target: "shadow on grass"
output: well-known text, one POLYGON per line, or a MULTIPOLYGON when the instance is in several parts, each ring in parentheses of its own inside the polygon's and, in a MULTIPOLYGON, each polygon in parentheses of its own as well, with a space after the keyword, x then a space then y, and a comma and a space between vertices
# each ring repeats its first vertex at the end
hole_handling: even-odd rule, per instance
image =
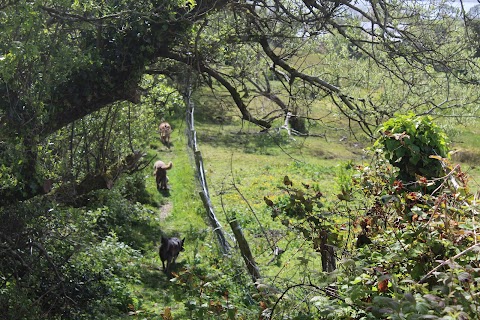
POLYGON ((214 147, 229 148, 241 148, 247 153, 267 153, 274 148, 295 143, 295 141, 284 132, 275 132, 275 131, 259 133, 233 132, 228 132, 215 130, 211 130, 203 128, 198 135, 198 140, 201 145, 208 144, 214 147))
POLYGON ((162 231, 161 227, 155 223, 150 223, 147 221, 137 221, 130 226, 128 231, 121 234, 122 240, 129 244, 131 247, 144 253, 152 248, 150 244, 154 244, 158 242, 161 235, 162 231))
MULTIPOLYGON (((180 306, 181 302, 185 300, 185 290, 184 286, 178 285, 163 272, 160 260, 158 265, 142 265, 139 270, 141 285, 138 289, 142 300, 145 303, 142 307, 145 313, 153 315, 160 315, 166 308, 171 307, 182 309, 180 306)), ((172 267, 174 273, 179 273, 185 268, 183 263, 179 262, 172 267)))
POLYGON ((180 273, 186 266, 184 262, 180 261, 171 266, 171 274, 167 275, 163 270, 160 260, 157 261, 159 262, 158 266, 153 266, 151 265, 143 267, 140 272, 141 280, 144 284, 144 287, 155 289, 159 289, 161 288, 165 289, 170 288, 178 288, 178 286, 173 286, 170 280, 180 273))
POLYGON ((157 189, 160 194, 164 197, 170 197, 171 193, 170 195, 170 190, 168 189, 157 189))

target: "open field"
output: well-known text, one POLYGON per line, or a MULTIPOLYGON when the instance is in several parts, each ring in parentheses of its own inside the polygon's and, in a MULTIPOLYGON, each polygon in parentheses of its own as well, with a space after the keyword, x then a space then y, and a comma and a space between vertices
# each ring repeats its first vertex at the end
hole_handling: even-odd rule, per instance
MULTIPOLYGON (((287 136, 286 131, 271 130, 266 133, 260 133, 258 128, 235 120, 234 115, 229 122, 218 123, 209 119, 208 115, 214 114, 214 110, 198 106, 195 126, 200 150, 203 157, 210 193, 217 217, 220 221, 230 243, 232 232, 227 221, 234 217, 239 221, 265 282, 277 286, 280 290, 288 285, 312 276, 322 269, 319 254, 313 250, 311 242, 300 239, 297 234, 272 217, 263 197, 273 199, 285 194, 284 176, 288 176, 295 185, 308 184, 322 191, 326 201, 338 206, 342 205, 336 196, 340 191, 337 181, 339 172, 346 163, 364 164, 369 162, 363 151, 370 146, 369 140, 358 141, 345 130, 318 126, 313 129, 326 134, 312 137, 287 136), (286 251, 275 260, 272 250, 275 245, 286 251)), ((171 150, 162 146, 156 136, 152 138, 150 156, 155 156, 165 161, 173 161, 174 167, 168 173, 171 191, 168 196, 162 196, 156 190, 150 167, 145 172, 147 189, 158 206, 152 206, 152 223, 166 234, 186 237, 186 251, 181 253, 175 270, 180 277, 171 283, 162 272, 157 250, 158 242, 148 243, 144 248, 145 254, 141 266, 142 282, 150 285, 135 285, 131 288, 139 298, 139 318, 149 316, 155 318, 171 311, 175 319, 190 318, 201 309, 199 304, 203 301, 223 301, 218 286, 229 291, 243 301, 243 315, 258 313, 254 292, 244 269, 244 264, 236 248, 230 256, 222 256, 219 252, 214 234, 210 228, 193 179, 193 164, 186 146, 185 124, 181 119, 174 122, 171 150), (215 283, 214 287, 208 289, 204 287, 208 283, 215 283), (208 290, 214 291, 205 296, 208 290)), ((471 188, 477 190, 479 185, 480 170, 477 162, 480 146, 476 122, 465 125, 445 126, 452 140, 451 149, 457 150, 452 161, 461 161, 462 169, 471 175, 471 188)))

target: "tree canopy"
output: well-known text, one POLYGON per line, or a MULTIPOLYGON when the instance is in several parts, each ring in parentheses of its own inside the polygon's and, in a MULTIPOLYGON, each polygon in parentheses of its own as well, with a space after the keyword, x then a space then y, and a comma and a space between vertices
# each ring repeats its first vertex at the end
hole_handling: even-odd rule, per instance
POLYGON ((398 111, 413 111, 418 114, 460 116, 477 106, 478 66, 474 57, 477 49, 469 39, 476 36, 474 22, 461 7, 452 7, 448 1, 422 5, 412 2, 369 1, 362 5, 349 1, 160 1, 113 1, 80 3, 75 1, 6 1, 2 6, 1 65, 1 109, 2 136, 21 137, 26 158, 22 167, 31 189, 22 197, 37 194, 39 182, 35 169, 35 145, 42 139, 71 123, 116 101, 139 102, 143 92, 139 86, 143 73, 163 74, 178 85, 185 85, 187 76, 198 75, 198 80, 216 90, 221 85, 237 106, 242 119, 256 124, 261 128, 269 128, 275 119, 291 111, 297 120, 312 118, 308 107, 314 100, 323 99, 359 125, 373 138, 375 127, 398 111), (254 103, 260 99, 269 99, 275 106, 259 112, 254 103), (340 65, 341 58, 352 58, 352 65, 340 65), (271 79, 280 80, 281 88, 272 87, 271 79))
MULTIPOLYGON (((437 96, 440 92, 420 91, 429 80, 439 84, 451 82, 449 76, 465 83, 476 83, 476 64, 471 54, 475 47, 468 50, 470 33, 464 27, 466 13, 436 1, 437 9, 408 2, 374 2, 362 6, 346 1, 327 1, 311 3, 307 1, 239 2, 220 1, 195 3, 171 2, 159 4, 154 1, 130 2, 105 2, 101 4, 81 5, 74 3, 12 1, 3 7, 2 89, 4 121, 12 126, 30 120, 33 114, 42 119, 35 130, 44 136, 116 100, 138 101, 140 76, 146 72, 159 72, 176 77, 181 69, 173 63, 186 64, 206 78, 213 78, 228 89, 245 119, 266 127, 270 123, 265 115, 251 116, 247 99, 241 99, 250 92, 272 99, 284 108, 294 109, 294 101, 282 101, 268 84, 263 73, 273 72, 290 91, 302 87, 328 95, 342 108, 347 108, 356 120, 370 120, 359 114, 364 108, 371 112, 384 106, 379 98, 371 96, 372 86, 380 84, 367 78, 365 69, 356 78, 340 81, 330 74, 331 60, 310 65, 305 58, 321 50, 332 52, 331 57, 346 55, 361 57, 370 61, 372 68, 380 68, 391 72, 387 84, 402 86, 419 96, 437 96), (336 52, 335 41, 349 43, 349 52, 336 52), (363 82, 363 92, 351 92, 349 82, 363 82), (439 78, 432 70, 441 70, 446 73, 439 78), (233 67, 227 73, 222 66, 226 64, 233 67), (35 100, 41 100, 42 104, 35 110, 35 100), (252 65, 252 55, 256 55, 256 66, 252 65), (331 38, 337 39, 329 44, 331 38)), ((413 106, 425 105, 424 112, 440 107, 444 110, 454 105, 439 105, 444 99, 418 100, 413 106)))

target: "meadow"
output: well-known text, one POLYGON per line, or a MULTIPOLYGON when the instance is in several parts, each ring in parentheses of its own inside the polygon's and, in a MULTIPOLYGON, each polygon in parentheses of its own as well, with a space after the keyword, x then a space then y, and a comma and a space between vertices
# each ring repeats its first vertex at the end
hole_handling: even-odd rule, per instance
MULTIPOLYGON (((153 135, 148 156, 175 163, 173 169, 168 172, 170 191, 167 196, 157 192, 150 168, 144 171, 147 190, 152 200, 152 215, 147 218, 154 227, 169 236, 186 237, 186 251, 181 253, 174 270, 175 276, 171 279, 161 272, 161 265, 158 255, 159 240, 146 242, 143 248, 144 255, 140 266, 141 282, 131 285, 132 291, 138 299, 130 314, 142 318, 187 319, 214 318, 247 319, 260 316, 262 309, 260 301, 272 301, 287 287, 310 277, 317 277, 321 267, 319 254, 314 250, 310 241, 301 238, 283 222, 273 218, 263 198, 275 199, 286 194, 284 177, 288 176, 294 185, 310 185, 321 191, 326 201, 338 206, 343 205, 336 196, 340 193, 341 171, 347 164, 368 164, 369 160, 364 151, 372 142, 365 139, 357 140, 360 134, 353 135, 346 130, 315 126, 311 128, 315 136, 289 136, 284 129, 260 132, 258 128, 237 120, 234 116, 220 123, 207 116, 215 113, 215 103, 203 103, 200 96, 196 109, 196 128, 199 147, 203 157, 212 203, 232 249, 228 255, 221 254, 214 234, 210 227, 196 187, 191 151, 187 148, 185 133, 186 126, 182 118, 173 121, 172 148, 167 148, 153 135), (238 221, 249 244, 259 268, 263 283, 254 284, 247 273, 228 223, 232 218, 238 221), (276 246, 285 252, 275 257, 273 250, 276 246), (259 298, 258 293, 268 292, 259 298)), ((477 161, 480 149, 478 126, 473 122, 460 124, 440 123, 451 138, 452 162, 461 164, 463 171, 469 174, 471 188, 477 190, 479 186, 480 169, 477 161)))

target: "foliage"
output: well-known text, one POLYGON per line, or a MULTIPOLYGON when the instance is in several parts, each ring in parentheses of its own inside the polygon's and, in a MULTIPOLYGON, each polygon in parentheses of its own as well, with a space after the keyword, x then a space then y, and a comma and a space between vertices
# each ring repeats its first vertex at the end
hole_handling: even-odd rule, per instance
MULTIPOLYGON (((292 314, 292 305, 299 300, 292 301, 285 296, 279 297, 272 310, 274 318, 281 315, 300 316, 310 319, 326 316, 333 319, 343 319, 347 316, 364 319, 398 319, 418 317, 477 319, 480 305, 476 280, 479 276, 477 234, 478 225, 475 220, 478 213, 474 195, 469 192, 468 177, 459 166, 450 164, 446 158, 439 157, 429 158, 440 163, 443 173, 436 171, 435 182, 443 175, 435 190, 408 190, 398 178, 399 169, 383 157, 373 153, 371 163, 360 165, 347 164, 341 171, 338 181, 341 185, 342 193, 338 194, 339 204, 327 203, 315 211, 305 204, 317 202, 317 197, 304 186, 294 188, 288 183, 289 195, 272 202, 266 200, 273 216, 282 219, 288 218, 293 228, 310 228, 311 232, 301 233, 305 238, 315 240, 311 235, 330 225, 328 243, 337 248, 338 268, 330 273, 309 271, 318 275, 317 279, 289 285, 284 293, 304 291, 302 302, 315 307, 292 314), (328 217, 327 213, 331 214, 328 225, 324 220, 314 220, 320 217, 328 217), (342 176, 352 178, 350 184, 342 176), (296 218, 295 223, 290 219, 293 213, 296 218)), ((440 133, 436 136, 440 141, 429 141, 433 146, 445 146, 444 136, 440 133)), ((416 183, 425 186, 434 180, 422 178, 416 183)), ((438 131, 423 131, 428 138, 438 131)), ((299 184, 295 181, 290 181, 294 186, 299 184)), ((428 121, 429 127, 437 128, 428 121)), ((404 134, 408 127, 399 132, 404 134)), ((385 153, 389 152, 387 144, 385 153)))
MULTIPOLYGON (((109 189, 94 190, 86 195, 86 201, 79 202, 79 186, 90 177, 101 171, 108 177, 110 168, 123 164, 119 160, 124 154, 137 150, 144 149, 157 139, 156 128, 159 121, 148 104, 134 107, 127 103, 116 103, 104 110, 94 113, 49 136, 36 146, 36 171, 43 180, 52 182, 50 187, 42 192, 47 194, 29 200, 5 206, 3 201, 0 213, 2 222, 0 254, 2 258, 0 269, 2 298, 0 302, 8 318, 36 319, 42 317, 80 319, 107 318, 124 314, 136 308, 138 301, 130 287, 140 279, 138 265, 144 244, 154 241, 160 232, 158 225, 152 222, 153 211, 147 207, 156 203, 146 189, 146 178, 151 172, 151 168, 133 168, 129 175, 113 177, 114 183, 109 189)), ((28 180, 22 170, 22 162, 26 161, 22 148, 22 142, 19 138, 2 142, 2 189, 23 191, 28 180)), ((167 100, 156 112, 163 113, 173 105, 167 100)), ((157 94, 161 95, 162 90, 157 87, 157 94)))
MULTIPOLYGON (((92 148, 108 146, 108 126, 115 117, 114 103, 121 101, 141 102, 141 97, 152 78, 172 81, 183 92, 205 84, 212 89, 222 88, 217 98, 227 93, 237 107, 239 117, 267 130, 289 112, 293 113, 291 126, 304 134, 309 131, 308 125, 319 120, 313 107, 317 99, 351 121, 359 123, 362 130, 373 138, 373 128, 395 112, 404 109, 457 117, 474 110, 478 100, 476 86, 478 70, 461 18, 466 18, 442 0, 438 8, 426 6, 414 6, 408 1, 388 2, 383 5, 368 0, 366 6, 377 14, 370 15, 358 5, 327 1, 320 8, 301 2, 274 0, 274 6, 280 8, 273 15, 268 0, 253 4, 223 1, 149 1, 80 2, 26 1, 5 2, 0 20, 4 32, 0 35, 0 115, 3 126, 0 135, 2 139, 17 140, 15 165, 0 170, 8 181, 0 191, 6 201, 24 200, 42 193, 45 178, 40 171, 38 145, 44 143, 46 138, 105 107, 110 108, 110 117, 99 131, 98 144, 92 142, 92 148), (228 20, 236 23, 223 24, 228 20)), ((112 156, 111 150, 103 150, 100 159, 94 159, 102 168, 104 157, 112 156)), ((160 106, 165 100, 152 97, 149 102, 160 106)), ((178 106, 178 94, 172 94, 172 103, 178 106)), ((166 113, 155 109, 154 115, 161 118, 166 113)))
POLYGON ((178 118, 179 116, 183 116, 182 112, 184 104, 183 98, 177 90, 161 75, 151 75, 147 74, 143 77, 141 85, 142 89, 148 92, 149 94, 142 97, 142 104, 147 106, 153 110, 153 117, 158 120, 159 123, 167 119, 178 118))
MULTIPOLYGON (((474 111, 478 96, 474 91, 477 74, 470 39, 475 33, 465 32, 461 11, 453 7, 449 1, 440 1, 434 6, 413 4, 407 1, 386 2, 381 4, 370 0, 363 5, 330 1, 323 3, 322 9, 299 2, 274 1, 274 6, 282 9, 271 13, 271 2, 261 1, 252 8, 244 5, 235 7, 235 13, 224 11, 214 13, 215 22, 235 18, 235 23, 228 27, 221 23, 210 23, 200 27, 191 52, 203 48, 208 54, 208 60, 200 55, 196 56, 200 64, 204 65, 207 73, 217 81, 209 85, 217 97, 222 98, 226 88, 230 92, 244 119, 267 119, 266 123, 251 121, 264 126, 274 125, 274 121, 285 116, 288 111, 300 117, 294 119, 318 121, 314 100, 321 100, 324 106, 333 106, 334 113, 359 123, 368 135, 374 136, 374 128, 395 113, 408 111, 456 117, 465 111, 474 111), (212 69, 218 70, 219 62, 225 62, 221 67, 222 74, 208 71, 212 69), (246 35, 236 42, 233 34, 246 35), (251 18, 255 21, 252 29, 251 18), (463 105, 462 111, 456 108, 463 105), (255 11, 254 18, 249 15, 255 11)), ((222 100, 226 105, 230 101, 222 100)))
POLYGON ((249 285, 250 281, 247 276, 241 264, 239 264, 240 257, 219 260, 215 257, 209 256, 212 252, 207 252, 197 255, 191 265, 186 265, 184 270, 178 273, 177 277, 172 279, 172 283, 181 288, 182 294, 176 298, 184 303, 187 311, 187 317, 191 319, 202 319, 218 317, 225 319, 249 319, 258 316, 260 310, 254 298, 254 287, 249 285), (214 261, 214 264, 207 264, 206 261, 214 261))
POLYGON ((90 247, 85 251, 81 252, 72 259, 72 271, 81 274, 83 282, 95 284, 92 288, 78 288, 79 292, 87 298, 91 303, 87 306, 83 306, 77 311, 79 315, 83 315, 86 309, 89 309, 92 315, 102 316, 110 313, 114 310, 118 310, 119 314, 125 313, 134 305, 133 294, 128 287, 128 283, 139 281, 138 269, 135 261, 141 258, 140 252, 131 248, 118 240, 114 234, 105 237, 98 245, 90 247))
POLYGON ((139 258, 139 252, 122 243, 113 233, 99 239, 90 216, 77 209, 62 208, 50 203, 31 201, 15 208, 2 210, 1 217, 4 223, 0 235, 4 244, 0 251, 2 258, 0 273, 3 280, 1 288, 3 294, 0 303, 4 309, 4 315, 11 319, 34 319, 41 316, 56 319, 67 317, 72 319, 93 318, 101 316, 106 312, 113 314, 125 313, 133 302, 131 293, 127 287, 127 283, 137 281, 138 277, 131 261, 139 258))
POLYGON ((448 140, 446 134, 433 121, 430 116, 417 117, 412 113, 404 115, 399 115, 385 122, 379 130, 381 135, 376 141, 373 148, 381 148, 384 152, 385 156, 391 164, 399 169, 399 177, 403 182, 408 183, 416 181, 418 176, 422 176, 428 179, 437 178, 443 173, 442 162, 438 161, 438 157, 446 158, 448 154, 448 140))
MULTIPOLYGON (((130 125, 130 116, 142 116, 141 110, 123 101, 139 103, 143 76, 146 66, 159 54, 159 50, 174 44, 176 36, 189 32, 190 23, 175 18, 176 12, 184 12, 185 2, 179 3, 175 1, 164 2, 159 12, 155 1, 122 1, 95 3, 91 2, 80 4, 76 1, 21 1, 3 3, 0 21, 2 27, 0 51, 0 109, 2 150, 8 151, 1 163, 9 164, 0 170, 4 181, 0 190, 1 197, 7 203, 28 199, 44 192, 45 173, 54 162, 45 165, 42 161, 45 150, 61 157, 66 155, 71 159, 62 163, 63 176, 78 178, 86 173, 101 174, 127 147, 132 153, 136 144, 132 137, 135 131, 130 125), (121 112, 128 113, 116 127, 128 131, 118 135, 112 135, 112 127, 116 126, 121 112), (74 152, 83 153, 83 163, 73 162, 74 152), (67 144, 58 145, 56 139, 67 140, 67 144), (113 141, 115 137, 125 143, 113 141), (118 148, 112 147, 113 142, 118 148)), ((156 110, 158 116, 164 112, 156 110)), ((166 103, 158 109, 166 107, 166 103)))
MULTIPOLYGON (((478 66, 472 57, 477 39, 472 44, 457 11, 412 6, 410 1, 367 1, 371 14, 352 2, 324 1, 320 5, 299 1, 125 1, 16 1, 2 2, 0 16, 0 256, 0 306, 7 318, 108 318, 143 312, 141 298, 132 288, 147 287, 157 295, 175 292, 177 300, 187 296, 189 317, 262 317, 275 310, 298 310, 297 318, 318 316, 393 317, 413 313, 412 300, 418 313, 445 316, 458 311, 473 315, 477 304, 474 284, 477 277, 475 224, 466 177, 458 168, 443 180, 436 180, 435 190, 404 191, 393 167, 379 162, 355 175, 353 162, 340 167, 337 176, 338 188, 328 181, 334 200, 324 198, 326 191, 310 181, 298 186, 295 174, 308 172, 314 181, 327 170, 280 164, 286 178, 274 205, 275 222, 265 223, 276 242, 304 243, 313 250, 300 249, 295 277, 271 282, 291 285, 282 295, 272 287, 272 294, 256 293, 234 258, 220 261, 206 238, 197 229, 203 227, 202 212, 188 165, 181 166, 182 172, 172 174, 172 198, 152 193, 150 157, 171 157, 161 149, 150 150, 149 159, 141 158, 146 148, 155 148, 156 128, 160 119, 182 116, 182 94, 206 84, 218 98, 208 120, 225 124, 232 115, 266 130, 257 141, 235 137, 221 140, 245 151, 242 167, 236 172, 271 170, 267 182, 258 175, 251 185, 242 175, 231 177, 243 188, 266 190, 273 185, 272 162, 255 159, 256 153, 272 154, 295 149, 295 157, 304 158, 306 138, 294 140, 283 132, 271 135, 267 129, 281 124, 288 111, 296 116, 290 125, 305 134, 315 127, 330 131, 329 120, 346 117, 339 126, 344 130, 355 121, 372 138, 372 128, 397 111, 405 110, 458 117, 478 106, 478 66), (155 242, 161 232, 188 232, 194 250, 185 254, 175 281, 166 282, 157 267, 155 242), (352 253, 336 273, 305 272, 317 253, 336 246, 352 253), (175 201, 172 220, 160 220, 157 205, 175 201), (301 308, 294 298, 306 288, 315 288, 302 303, 316 308, 301 308), (423 281, 422 275, 436 267, 432 260, 458 256, 444 264, 423 281), (337 291, 335 306, 318 293, 337 291), (296 291, 293 281, 300 279, 309 284, 296 291), (420 266, 414 263, 415 256, 423 259, 420 266), (244 164, 254 158, 253 169, 244 164), (286 232, 276 230, 283 222, 286 232), (131 155, 141 155, 130 164, 131 155), (238 109, 231 111, 232 98, 238 109), (373 28, 363 27, 366 19, 373 28)), ((425 159, 418 160, 427 186, 440 174, 439 159, 425 159)), ((259 236, 263 222, 244 212, 239 219, 249 224, 248 235, 259 236)), ((283 256, 277 256, 275 266, 283 268, 283 256)), ((261 198, 251 208, 260 208, 261 198)), ((163 302, 170 311, 168 296, 163 302)), ((260 242, 259 251, 269 247, 260 242)), ((408 152, 420 144, 414 141, 408 152)))
POLYGON ((477 316, 478 300, 472 298, 472 285, 464 280, 460 274, 475 278, 477 254, 474 231, 477 227, 473 221, 476 212, 472 195, 467 192, 466 176, 459 167, 444 163, 447 169, 454 178, 446 178, 434 194, 406 191, 395 177, 394 171, 380 161, 378 166, 359 168, 358 183, 364 193, 374 204, 359 221, 362 230, 360 234, 365 235, 368 243, 363 242, 351 264, 346 264, 355 268, 347 270, 356 274, 357 280, 351 283, 357 286, 348 290, 352 294, 359 294, 358 285, 363 284, 367 297, 373 298, 373 316, 387 316, 394 319, 395 315, 434 314, 439 317, 445 316, 475 318, 477 316), (456 296, 455 300, 450 300, 448 296, 456 296))

